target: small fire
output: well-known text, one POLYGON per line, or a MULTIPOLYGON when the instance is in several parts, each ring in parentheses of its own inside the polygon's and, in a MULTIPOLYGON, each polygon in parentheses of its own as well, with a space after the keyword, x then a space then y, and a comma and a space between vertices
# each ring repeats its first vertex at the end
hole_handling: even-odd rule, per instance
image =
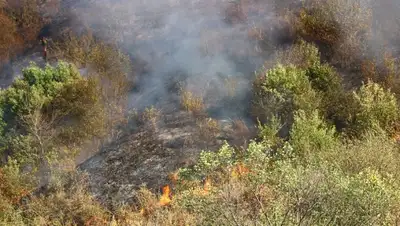
POLYGON ((169 185, 165 185, 164 187, 163 185, 162 192, 162 196, 160 197, 159 204, 161 206, 166 206, 170 204, 171 200, 171 193, 169 185))
POLYGON ((245 166, 243 165, 245 164, 239 163, 234 167, 234 168, 231 174, 232 177, 237 178, 250 172, 250 170, 245 166))
POLYGON ((143 207, 141 208, 139 213, 143 216, 147 217, 148 216, 155 210, 154 207, 160 207, 169 206, 172 200, 172 196, 170 186, 168 185, 164 185, 162 188, 162 194, 156 205, 157 206, 151 205, 147 207, 143 207))
POLYGON ((96 225, 100 225, 98 224, 105 225, 107 224, 107 221, 101 218, 100 218, 93 216, 89 219, 89 220, 85 222, 85 226, 96 225))
POLYGON ((208 193, 211 189, 211 180, 208 176, 204 181, 204 183, 203 188, 205 193, 208 193))
POLYGON ((392 136, 393 141, 398 142, 400 141, 400 133, 397 133, 392 136))
POLYGON ((207 195, 211 190, 211 185, 212 187, 211 180, 209 177, 207 177, 202 181, 203 184, 203 188, 201 189, 196 189, 195 193, 199 195, 207 195))

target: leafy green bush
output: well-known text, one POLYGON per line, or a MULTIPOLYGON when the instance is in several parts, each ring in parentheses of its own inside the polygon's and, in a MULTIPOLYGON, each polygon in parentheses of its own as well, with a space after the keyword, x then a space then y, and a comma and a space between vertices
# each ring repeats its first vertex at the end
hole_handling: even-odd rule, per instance
POLYGON ((1 108, 4 109, 5 114, 5 118, 8 122, 17 120, 17 118, 30 113, 35 108, 48 104, 58 93, 63 86, 64 85, 80 78, 80 76, 76 69, 71 65, 61 62, 55 68, 47 66, 44 70, 35 65, 31 65, 30 67, 23 70, 22 78, 17 79, 11 86, 2 92, 2 99, 1 108))
POLYGON ((295 113, 294 122, 290 132, 290 142, 297 154, 298 160, 303 160, 306 155, 310 160, 312 155, 318 155, 318 151, 327 151, 332 150, 337 147, 339 143, 335 136, 335 129, 330 127, 322 120, 318 114, 318 111, 315 111, 308 115, 304 111, 300 110, 295 113))
MULTIPOLYGON (((193 184, 191 188, 179 191, 174 198, 176 202, 172 204, 192 213, 197 220, 199 225, 218 223, 224 225, 239 224, 237 225, 259 224, 263 225, 270 224, 297 225, 301 224, 322 225, 330 223, 360 225, 373 221, 379 224, 393 224, 397 219, 398 202, 400 197, 397 188, 397 181, 383 175, 367 165, 358 171, 343 171, 338 163, 337 159, 324 158, 328 155, 320 155, 322 161, 318 162, 306 161, 310 164, 301 165, 289 158, 274 161, 269 154, 272 150, 263 143, 252 142, 249 146, 246 157, 241 160, 250 168, 250 172, 240 178, 234 178, 221 180, 212 177, 213 182, 209 192, 202 192, 198 185, 193 184)), ((317 152, 335 153, 337 149, 333 146, 341 147, 326 130, 320 128, 322 121, 314 114, 313 121, 308 125, 307 120, 300 126, 310 130, 314 139, 300 140, 295 138, 292 143, 293 152, 298 153, 296 149, 311 148, 317 152)), ((221 167, 224 163, 238 161, 232 156, 227 159, 220 160, 219 154, 211 154, 206 158, 200 158, 198 165, 217 165, 221 167)), ((230 170, 220 171, 226 178, 230 176, 230 170)), ((312 153, 304 157, 310 159, 312 153)), ((210 168, 206 167, 205 174, 210 168)), ((228 146, 222 149, 227 150, 228 146)), ((302 138, 306 137, 304 133, 302 138)))
POLYGON ((344 128, 348 127, 348 117, 354 107, 354 102, 350 93, 345 90, 342 84, 342 79, 333 68, 327 64, 316 63, 312 66, 306 69, 306 75, 310 81, 312 85, 313 89, 317 91, 322 100, 320 106, 320 113, 331 123, 335 125, 338 131, 340 131, 344 128))
POLYGON ((254 85, 253 114, 262 122, 266 122, 274 116, 279 116, 282 120, 282 124, 287 128, 293 123, 293 112, 296 110, 301 109, 308 113, 309 113, 318 108, 320 103, 320 98, 312 88, 312 86, 307 77, 305 71, 292 66, 284 67, 282 65, 278 65, 277 67, 266 72, 258 77, 254 85))
POLYGON ((53 46, 50 46, 49 52, 53 52, 54 56, 65 58, 79 67, 88 69, 88 73, 91 78, 97 80, 98 85, 101 92, 100 95, 107 107, 104 109, 106 116, 105 124, 110 137, 114 135, 114 128, 124 120, 124 114, 128 104, 127 99, 129 91, 132 87, 133 78, 128 77, 132 75, 132 64, 128 56, 120 51, 115 45, 105 43, 97 39, 88 30, 87 34, 77 35, 72 32, 65 33, 53 46))
POLYGON ((102 136, 104 124, 103 104, 97 83, 90 79, 83 79, 73 65, 61 62, 56 67, 46 66, 43 70, 34 64, 24 70, 22 77, 17 79, 11 86, 0 93, 0 108, 3 113, 1 118, 3 122, 3 145, 7 151, 13 155, 22 163, 29 163, 44 166, 45 162, 49 162, 58 158, 58 153, 62 150, 64 156, 68 156, 73 153, 65 153, 65 149, 71 151, 85 140, 95 136, 102 136))
POLYGON ((354 98, 356 106, 356 111, 354 114, 354 120, 352 128, 356 134, 360 135, 361 134, 377 128, 375 127, 379 127, 387 132, 392 133, 395 124, 399 118, 399 111, 397 101, 394 95, 390 91, 386 90, 376 83, 368 82, 361 87, 358 91, 353 93, 354 98))
POLYGON ((291 64, 302 69, 306 69, 316 64, 320 64, 320 53, 316 45, 305 41, 301 39, 291 47, 285 50, 276 52, 276 60, 270 63, 274 65, 278 63, 287 66, 291 64))

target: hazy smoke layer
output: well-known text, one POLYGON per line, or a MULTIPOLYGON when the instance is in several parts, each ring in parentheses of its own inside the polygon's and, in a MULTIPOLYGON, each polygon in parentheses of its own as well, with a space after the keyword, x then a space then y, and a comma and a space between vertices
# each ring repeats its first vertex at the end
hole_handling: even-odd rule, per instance
MULTIPOLYGON (((261 51, 260 41, 249 37, 250 31, 262 33, 259 27, 265 27, 272 19, 272 7, 265 1, 249 1, 245 3, 237 1, 218 1, 214 0, 202 1, 193 0, 189 1, 133 0, 97 0, 93 1, 85 0, 70 5, 75 9, 76 15, 95 30, 96 34, 107 40, 117 40, 123 49, 128 50, 134 59, 145 61, 148 69, 140 77, 137 84, 140 90, 131 96, 132 107, 138 108, 173 100, 177 98, 177 88, 181 87, 203 97, 208 107, 212 109, 219 106, 232 107, 223 113, 242 113, 235 107, 244 105, 240 103, 226 103, 233 100, 237 101, 246 100, 253 71, 261 66, 266 53, 261 51)), ((213 112, 219 114, 220 109, 213 112)))

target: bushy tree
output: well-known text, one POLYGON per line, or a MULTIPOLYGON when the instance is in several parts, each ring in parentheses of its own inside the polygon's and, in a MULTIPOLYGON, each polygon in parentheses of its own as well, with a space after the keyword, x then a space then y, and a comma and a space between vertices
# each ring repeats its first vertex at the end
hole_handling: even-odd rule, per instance
POLYGON ((355 107, 353 126, 352 126, 355 133, 359 135, 374 129, 378 127, 390 133, 392 132, 395 124, 399 118, 399 111, 397 101, 393 93, 385 89, 376 83, 368 82, 361 87, 358 91, 353 93, 353 97, 355 102, 356 109, 355 107))
POLYGON ((72 32, 67 32, 52 46, 50 50, 54 55, 61 56, 66 59, 82 68, 86 68, 89 76, 93 79, 97 80, 101 93, 99 94, 107 106, 104 110, 107 117, 104 123, 107 127, 109 137, 114 137, 116 131, 114 129, 117 125, 123 122, 125 111, 127 107, 127 101, 128 93, 132 86, 133 77, 132 77, 132 63, 127 55, 122 52, 114 45, 102 41, 95 38, 90 30, 85 33, 78 35, 72 32))
POLYGON ((332 150, 337 147, 339 143, 335 136, 335 129, 327 125, 324 121, 318 114, 318 110, 314 111, 310 114, 306 114, 303 110, 300 110, 295 113, 294 122, 290 132, 290 143, 295 151, 296 151, 298 160, 302 161, 306 160, 304 158, 306 155, 308 160, 312 158, 309 156, 318 155, 320 151, 327 151, 332 150))
MULTIPOLYGON (((57 153, 71 150, 83 141, 93 136, 102 134, 103 107, 98 85, 89 79, 83 79, 73 65, 61 62, 56 67, 46 66, 43 70, 34 64, 22 71, 22 77, 17 79, 9 88, 1 91, 0 100, 0 108, 3 113, 1 118, 3 122, 3 147, 21 163, 27 163, 45 165, 45 163, 58 158, 57 153)), ((62 154, 68 157, 68 151, 62 154)))
POLYGON ((306 69, 312 66, 320 63, 320 53, 318 47, 314 44, 301 39, 298 41, 288 49, 277 51, 275 59, 271 62, 267 62, 267 65, 271 63, 273 67, 278 63, 284 65, 284 66, 293 65, 297 67, 302 69, 306 69))
POLYGON ((346 68, 354 67, 358 63, 356 55, 365 50, 365 41, 369 36, 372 22, 371 9, 361 0, 354 1, 344 0, 307 0, 303 2, 303 7, 297 18, 292 23, 300 36, 306 40, 313 42, 324 48, 324 57, 330 59, 331 63, 346 68))
POLYGON ((312 86, 306 75, 304 70, 291 66, 283 67, 282 65, 278 65, 277 67, 270 70, 259 76, 258 77, 255 83, 254 89, 253 110, 254 115, 259 118, 261 122, 265 122, 275 116, 281 117, 283 123, 287 130, 293 121, 293 113, 295 110, 302 109, 308 113, 319 107, 320 99, 317 94, 312 88, 312 86))

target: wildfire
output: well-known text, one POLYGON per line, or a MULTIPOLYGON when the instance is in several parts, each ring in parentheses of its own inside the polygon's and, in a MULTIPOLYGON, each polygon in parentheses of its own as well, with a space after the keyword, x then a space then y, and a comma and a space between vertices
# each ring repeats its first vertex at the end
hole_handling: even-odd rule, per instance
POLYGON ((250 171, 246 166, 245 167, 243 163, 238 163, 234 168, 231 173, 231 176, 235 178, 237 178, 250 172, 250 171))
POLYGON ((168 185, 164 185, 162 188, 162 194, 156 205, 152 205, 145 207, 143 207, 141 208, 139 213, 143 216, 147 217, 148 216, 156 209, 154 208, 160 207, 169 206, 172 200, 172 196, 170 186, 168 185))
POLYGON ((163 185, 162 192, 162 196, 160 197, 159 204, 161 206, 166 206, 170 204, 171 200, 171 193, 169 185, 165 185, 164 187, 163 185))
POLYGON ((204 188, 204 193, 206 193, 206 194, 210 191, 211 187, 211 180, 208 176, 204 181, 203 190, 204 188))
POLYGON ((392 136, 393 141, 398 142, 400 141, 400 133, 397 133, 393 135, 392 136))

